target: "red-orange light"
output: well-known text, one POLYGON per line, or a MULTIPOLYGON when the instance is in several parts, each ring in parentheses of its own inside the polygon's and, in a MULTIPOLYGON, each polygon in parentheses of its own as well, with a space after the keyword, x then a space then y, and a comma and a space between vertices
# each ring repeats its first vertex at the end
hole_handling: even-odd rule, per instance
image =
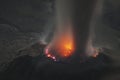
POLYGON ((56 57, 57 58, 61 58, 59 59, 63 58, 67 58, 73 55, 74 51, 73 53, 74 49, 74 41, 72 29, 72 25, 70 21, 68 20, 67 22, 59 26, 58 27, 58 28, 55 35, 54 36, 52 40, 48 45, 45 51, 45 53, 50 53, 56 57))
POLYGON ((68 40, 67 37, 62 39, 61 39, 59 44, 58 45, 58 51, 60 56, 64 57, 68 57, 72 55, 74 50, 73 42, 70 38, 70 41, 68 37, 68 40), (63 39, 64 39, 64 40, 63 41, 63 39))

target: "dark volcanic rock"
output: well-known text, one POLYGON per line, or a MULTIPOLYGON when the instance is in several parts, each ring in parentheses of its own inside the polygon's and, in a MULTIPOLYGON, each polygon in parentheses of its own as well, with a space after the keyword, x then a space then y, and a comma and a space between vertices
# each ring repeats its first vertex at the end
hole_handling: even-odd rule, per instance
POLYGON ((77 80, 75 79, 80 80, 97 80, 102 76, 100 75, 105 74, 101 72, 105 72, 105 68, 106 70, 109 64, 109 61, 107 60, 111 60, 108 57, 102 54, 97 57, 99 58, 93 59, 95 58, 90 58, 90 59, 83 63, 72 63, 74 62, 70 63, 60 62, 55 62, 43 56, 39 56, 35 58, 29 57, 31 56, 26 56, 20 57, 11 62, 7 70, 3 73, 2 80, 77 80))

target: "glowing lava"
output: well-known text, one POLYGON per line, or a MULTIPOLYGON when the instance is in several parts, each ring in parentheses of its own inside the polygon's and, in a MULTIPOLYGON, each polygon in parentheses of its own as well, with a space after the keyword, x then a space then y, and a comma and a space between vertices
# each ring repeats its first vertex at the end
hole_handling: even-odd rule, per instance
POLYGON ((74 50, 74 48, 73 41, 66 36, 64 38, 58 39, 60 40, 58 44, 56 45, 58 45, 57 49, 60 54, 59 55, 63 57, 68 57, 72 55, 74 50))
POLYGON ((54 59, 52 60, 56 61, 56 57, 52 55, 48 52, 50 50, 46 49, 45 52, 46 56, 49 58, 54 59))
POLYGON ((47 55, 47 57, 52 57, 48 54, 55 55, 53 56, 58 59, 61 58, 59 59, 63 58, 67 58, 71 56, 72 56, 72 55, 74 51, 74 43, 72 31, 71 26, 70 24, 66 23, 67 24, 60 28, 65 28, 63 29, 58 29, 58 30, 54 36, 52 40, 48 45, 45 50, 45 52, 47 55))
POLYGON ((45 49, 45 53, 48 58, 52 58, 54 60, 65 60, 72 57, 71 56, 74 54, 76 54, 73 56, 78 57, 81 55, 84 55, 86 57, 91 56, 96 57, 98 55, 97 51, 93 49, 91 39, 90 43, 89 41, 91 37, 91 26, 90 21, 92 16, 93 8, 94 8, 93 5, 95 5, 96 0, 88 1, 91 3, 87 3, 83 0, 82 1, 80 0, 75 1, 73 0, 56 0, 56 13, 55 26, 55 31, 52 39, 49 43, 45 49), (84 4, 85 4, 91 7, 86 8, 84 4), (95 53, 95 54, 92 53, 96 52, 95 53))
POLYGON ((48 57, 52 58, 55 57, 54 58, 58 57, 65 58, 69 57, 73 54, 74 48, 73 39, 72 41, 71 37, 64 34, 61 38, 61 35, 58 39, 57 37, 56 40, 52 42, 51 41, 51 45, 50 43, 46 49, 45 48, 45 52, 47 56, 48 57), (53 55, 54 55, 55 56, 53 56, 53 55))

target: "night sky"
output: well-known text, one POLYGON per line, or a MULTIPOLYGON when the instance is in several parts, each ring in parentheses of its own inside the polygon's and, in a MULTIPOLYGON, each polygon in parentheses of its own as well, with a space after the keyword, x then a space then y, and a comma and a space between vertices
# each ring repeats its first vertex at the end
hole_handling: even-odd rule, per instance
POLYGON ((98 48, 103 48, 103 52, 99 55, 97 59, 91 59, 91 58, 84 63, 79 64, 77 63, 66 63, 62 62, 58 63, 51 60, 45 58, 43 54, 43 50, 45 46, 44 43, 45 39, 48 43, 49 42, 51 38, 54 31, 55 23, 54 18, 55 20, 55 0, 0 0, 0 76, 1 80, 55 80, 70 80, 68 79, 76 80, 77 78, 81 80, 120 80, 120 65, 119 60, 120 62, 120 21, 120 1, 116 0, 103 0, 103 3, 99 5, 102 6, 101 9, 100 13, 95 21, 95 32, 93 41, 93 45, 98 48))

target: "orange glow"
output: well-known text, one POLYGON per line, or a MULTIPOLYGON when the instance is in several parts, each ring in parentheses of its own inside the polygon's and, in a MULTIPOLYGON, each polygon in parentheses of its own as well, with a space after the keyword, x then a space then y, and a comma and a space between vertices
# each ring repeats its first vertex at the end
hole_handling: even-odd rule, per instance
POLYGON ((68 57, 72 55, 74 50, 73 42, 72 38, 71 40, 69 36, 65 36, 63 39, 62 36, 60 40, 59 38, 59 43, 57 44, 57 48, 59 49, 57 49, 60 56, 64 57, 68 57))
POLYGON ((64 24, 57 27, 57 29, 56 33, 53 38, 49 45, 47 47, 45 53, 50 53, 56 57, 62 58, 66 58, 71 56, 73 54, 74 48, 74 43, 72 29, 72 23, 71 25, 70 21, 69 21, 64 24))
POLYGON ((73 50, 73 46, 72 43, 67 43, 63 45, 65 45, 64 48, 65 53, 64 51, 63 53, 65 57, 66 57, 71 55, 73 50))
POLYGON ((73 53, 74 49, 74 45, 72 36, 70 34, 66 33, 67 34, 61 35, 57 38, 56 37, 55 41, 51 42, 51 45, 47 45, 49 46, 46 48, 45 52, 47 55, 47 57, 51 57, 50 53, 51 54, 55 56, 58 56, 63 58, 70 57, 73 53))

